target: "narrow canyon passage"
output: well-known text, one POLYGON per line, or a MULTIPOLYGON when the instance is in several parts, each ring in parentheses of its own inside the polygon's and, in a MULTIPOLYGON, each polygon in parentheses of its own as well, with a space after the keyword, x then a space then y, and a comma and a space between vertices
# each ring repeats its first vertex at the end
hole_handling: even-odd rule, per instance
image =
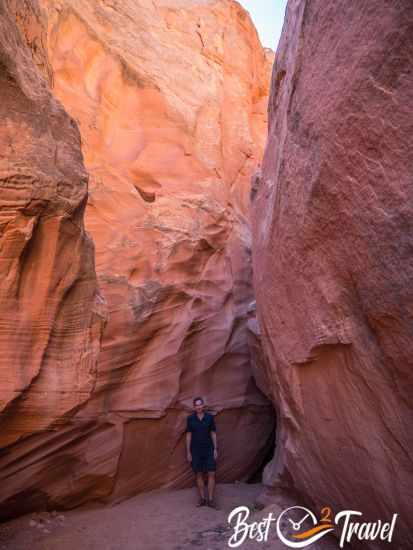
POLYGON ((413 508, 413 362, 413 178, 413 3, 409 0, 288 0, 278 51, 264 47, 248 12, 235 0, 2 0, 0 10, 0 550, 190 550, 223 550, 235 534, 228 518, 249 514, 242 550, 297 548, 373 550, 411 550, 413 543, 411 512, 413 508), (188 443, 196 432, 208 443, 197 458, 216 474, 216 495, 207 506, 197 506, 196 463, 188 443), (269 526, 273 523, 269 540, 259 540, 258 527, 269 526), (205 410, 197 416, 197 396, 205 410))

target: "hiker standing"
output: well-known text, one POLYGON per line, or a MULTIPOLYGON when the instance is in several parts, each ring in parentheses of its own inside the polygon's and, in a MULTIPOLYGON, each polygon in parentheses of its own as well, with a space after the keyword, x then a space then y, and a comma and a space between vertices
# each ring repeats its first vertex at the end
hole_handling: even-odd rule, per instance
POLYGON ((194 412, 189 415, 187 419, 186 438, 187 459, 191 464, 193 470, 196 475, 196 481, 199 494, 199 501, 197 506, 202 506, 207 505, 217 510, 217 506, 214 500, 216 462, 217 456, 217 447, 216 428, 214 418, 210 413, 204 411, 204 401, 201 396, 193 399, 194 412), (208 474, 208 499, 205 498, 204 473, 208 474))

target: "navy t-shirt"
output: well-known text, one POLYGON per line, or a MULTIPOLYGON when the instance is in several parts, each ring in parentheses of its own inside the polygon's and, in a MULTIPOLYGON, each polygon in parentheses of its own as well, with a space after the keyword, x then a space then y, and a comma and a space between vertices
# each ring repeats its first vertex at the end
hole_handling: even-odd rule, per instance
POLYGON ((194 411, 187 419, 187 427, 186 431, 192 433, 191 442, 191 452, 195 452, 211 450, 213 449, 213 442, 210 434, 212 430, 216 432, 216 428, 214 418, 210 413, 205 412, 201 421, 195 411, 194 411))

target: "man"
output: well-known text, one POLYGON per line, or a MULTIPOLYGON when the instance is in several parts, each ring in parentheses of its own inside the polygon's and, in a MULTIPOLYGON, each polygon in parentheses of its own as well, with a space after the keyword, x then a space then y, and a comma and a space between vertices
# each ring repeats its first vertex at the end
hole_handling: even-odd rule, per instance
POLYGON ((204 401, 201 396, 193 399, 194 412, 187 419, 186 441, 187 459, 191 464, 193 470, 196 475, 196 481, 199 493, 199 501, 197 506, 203 506, 207 505, 212 508, 219 509, 214 501, 215 477, 217 453, 217 447, 216 428, 214 418, 212 415, 204 411, 204 401), (208 476, 208 499, 205 498, 205 491, 203 475, 206 472, 208 476))

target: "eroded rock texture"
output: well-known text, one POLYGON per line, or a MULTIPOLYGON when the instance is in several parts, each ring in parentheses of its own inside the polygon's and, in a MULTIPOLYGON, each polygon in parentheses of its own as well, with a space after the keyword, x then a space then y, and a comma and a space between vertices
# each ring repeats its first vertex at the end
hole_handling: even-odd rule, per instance
MULTIPOLYGON (((21 28, 28 41, 41 38, 48 55, 44 71, 50 75, 54 94, 79 124, 86 167, 91 175, 85 221, 96 247, 96 266, 100 288, 108 306, 108 320, 103 337, 93 396, 82 394, 87 401, 71 419, 70 429, 62 428, 55 439, 49 433, 33 441, 33 448, 23 450, 32 458, 40 445, 48 455, 60 457, 66 468, 65 474, 50 467, 49 459, 38 458, 31 472, 50 468, 50 478, 38 487, 55 506, 74 506, 94 497, 113 500, 158 487, 180 487, 192 483, 192 472, 185 459, 184 442, 185 421, 195 395, 202 395, 217 416, 220 454, 217 476, 222 481, 247 478, 261 462, 271 444, 274 417, 272 406, 255 384, 247 335, 247 319, 254 316, 248 214, 250 175, 260 160, 266 137, 266 110, 272 53, 262 49, 248 14, 233 0, 206 1, 160 0, 74 0, 41 1, 41 31, 21 20, 21 28)), ((24 484, 29 470, 17 473, 14 469, 14 485, 24 484)))
POLYGON ((399 513, 395 547, 412 548, 411 513, 413 509, 412 354, 413 330, 413 269, 412 104, 413 6, 411 2, 350 2, 290 0, 285 24, 273 72, 270 105, 270 133, 253 208, 253 265, 259 320, 270 364, 271 387, 280 416, 280 433, 277 456, 266 472, 267 485, 293 485, 317 508, 327 504, 336 509, 361 510, 369 519, 390 519, 393 513, 399 513))
MULTIPOLYGON (((50 481, 67 463, 65 456, 45 458, 46 450, 41 448, 40 439, 51 432, 89 398, 95 385, 97 357, 105 314, 103 301, 97 290, 93 244, 84 229, 83 218, 87 197, 87 173, 84 169, 77 126, 50 93, 42 73, 47 76, 47 64, 39 35, 34 54, 39 68, 34 65, 31 52, 23 42, 15 21, 20 21, 22 3, 2 2, 0 6, 0 316, 0 475, 2 510, 13 513, 14 496, 25 489, 27 493, 16 497, 22 505, 32 505, 40 495, 42 484, 50 481), (46 472, 30 465, 38 460, 51 471, 46 472), (39 434, 36 444, 30 436, 34 432, 39 434)), ((28 4, 24 6, 24 19, 34 29, 39 22, 39 13, 34 5, 28 4)), ((57 451, 59 443, 50 444, 47 452, 57 451)))

